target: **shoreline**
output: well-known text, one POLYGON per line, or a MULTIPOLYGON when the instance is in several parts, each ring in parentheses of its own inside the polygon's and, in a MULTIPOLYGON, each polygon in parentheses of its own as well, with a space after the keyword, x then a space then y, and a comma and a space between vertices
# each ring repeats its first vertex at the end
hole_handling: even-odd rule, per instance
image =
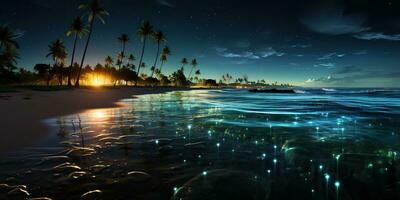
POLYGON ((102 88, 80 89, 53 91, 43 91, 21 90, 17 92, 7 93, 1 93, 0 98, 0 111, 1 109, 0 122, 1 131, 0 138, 0 154, 16 149, 33 145, 40 139, 50 133, 50 128, 43 121, 47 119, 81 112, 90 109, 111 108, 122 107, 120 100, 128 98, 132 98, 137 95, 162 93, 174 91, 179 91, 194 90, 190 88, 148 87, 129 87, 127 88, 102 88))

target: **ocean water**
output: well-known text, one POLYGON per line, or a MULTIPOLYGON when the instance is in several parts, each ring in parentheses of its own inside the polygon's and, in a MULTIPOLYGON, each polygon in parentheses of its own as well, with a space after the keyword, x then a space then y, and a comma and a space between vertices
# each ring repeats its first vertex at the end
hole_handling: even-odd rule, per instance
MULTIPOLYGON (((0 161, 0 183, 9 184, 0 189, 0 198, 13 198, 12 194, 6 194, 12 189, 24 184, 31 197, 49 197, 56 199, 257 199, 400 199, 400 90, 388 89, 298 89, 295 94, 271 94, 251 93, 246 90, 196 90, 144 95, 122 101, 128 106, 121 108, 88 110, 84 112, 45 121, 54 128, 54 133, 43 139, 34 147, 28 147, 0 161)), ((27 195, 15 192, 14 197, 27 195)))

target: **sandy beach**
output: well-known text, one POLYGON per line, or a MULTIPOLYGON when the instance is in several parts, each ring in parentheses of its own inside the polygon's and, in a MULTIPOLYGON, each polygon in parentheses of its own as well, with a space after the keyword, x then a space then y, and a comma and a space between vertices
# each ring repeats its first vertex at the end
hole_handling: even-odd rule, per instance
POLYGON ((129 98, 135 95, 166 92, 176 90, 188 90, 177 88, 159 88, 127 88, 109 89, 103 88, 64 90, 60 91, 42 91, 22 90, 18 92, 6 93, 0 93, 0 111, 1 109, 0 122, 1 131, 0 138, 0 151, 5 152, 17 148, 19 148, 33 144, 40 138, 48 134, 48 128, 42 121, 49 118, 76 113, 87 109, 102 108, 106 108, 122 106, 118 101, 125 98, 129 98))

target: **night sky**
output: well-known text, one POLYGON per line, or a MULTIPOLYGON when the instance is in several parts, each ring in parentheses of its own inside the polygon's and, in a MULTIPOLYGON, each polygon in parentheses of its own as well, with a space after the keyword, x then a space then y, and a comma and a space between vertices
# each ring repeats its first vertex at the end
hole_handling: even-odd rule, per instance
MULTIPOLYGON (((104 58, 108 55, 115 56, 121 47, 116 38, 122 33, 128 33, 132 40, 128 45, 127 50, 138 58, 141 46, 137 31, 140 22, 145 19, 149 20, 156 30, 160 29, 165 32, 172 54, 164 69, 169 73, 177 69, 182 57, 197 58, 203 77, 218 79, 225 73, 229 73, 236 77, 246 74, 250 80, 264 79, 269 82, 276 81, 305 86, 356 87, 397 87, 400 80, 400 2, 383 0, 324 1, 320 0, 248 0, 244 1, 232 0, 198 0, 102 0, 104 5, 110 14, 104 25, 96 23, 87 59, 89 64, 103 63, 104 58)), ((1 0, 0 15, 0 22, 20 31, 24 35, 18 40, 21 46, 19 66, 31 69, 37 63, 51 63, 51 59, 46 57, 48 43, 62 37, 70 53, 73 40, 65 35, 72 19, 82 14, 77 7, 86 0, 1 0)), ((145 53, 145 61, 149 67, 153 61, 156 51, 154 43, 150 42, 145 53)), ((79 49, 83 48, 84 40, 80 40, 79 49)))

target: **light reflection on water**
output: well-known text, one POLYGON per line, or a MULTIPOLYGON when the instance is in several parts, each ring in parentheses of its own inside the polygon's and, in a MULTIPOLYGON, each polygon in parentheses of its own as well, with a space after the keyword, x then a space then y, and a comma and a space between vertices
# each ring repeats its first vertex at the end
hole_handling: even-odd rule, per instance
MULTIPOLYGON (((32 192, 60 198, 67 192, 78 197, 87 191, 99 189, 103 198, 169 199, 175 193, 177 198, 200 199, 212 189, 205 187, 203 178, 207 177, 207 185, 211 185, 221 191, 215 196, 232 199, 230 195, 220 196, 228 188, 239 187, 246 191, 239 194, 229 191, 236 199, 245 199, 252 195, 256 199, 296 199, 390 199, 399 195, 399 160, 400 100, 398 91, 378 91, 342 90, 336 91, 308 90, 301 94, 287 95, 256 94, 241 90, 223 90, 209 91, 202 90, 143 95, 138 98, 123 101, 129 105, 123 108, 89 110, 80 114, 62 117, 57 120, 58 132, 57 138, 47 140, 41 146, 57 143, 62 152, 55 155, 67 157, 60 159, 48 158, 48 152, 32 156, 23 164, 19 163, 15 181, 21 184, 43 185, 32 192), (74 170, 70 165, 65 172, 56 170, 53 166, 67 162, 80 168, 74 170), (221 184, 216 177, 225 177, 223 184, 226 188, 214 184, 221 184), (86 174, 75 178, 70 174, 79 171, 86 174), (188 187, 197 192, 188 193, 188 187), (64 185, 63 190, 58 189, 60 185, 64 185), (253 185, 250 189, 245 185, 253 185), (102 170, 95 170, 96 166, 102 170)), ((3 161, 5 170, 15 168, 15 160, 3 161)), ((13 175, 6 170, 0 174, 6 178, 13 175)))

